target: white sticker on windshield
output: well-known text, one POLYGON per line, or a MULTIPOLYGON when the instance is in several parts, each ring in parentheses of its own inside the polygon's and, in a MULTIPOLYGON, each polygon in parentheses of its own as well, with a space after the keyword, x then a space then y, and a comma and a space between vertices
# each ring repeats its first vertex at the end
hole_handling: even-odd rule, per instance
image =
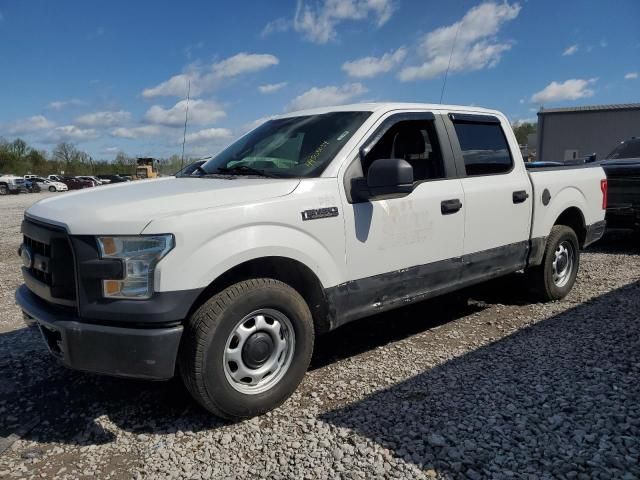
POLYGON ((349 131, 344 131, 337 139, 337 141, 341 141, 344 138, 349 134, 349 131))

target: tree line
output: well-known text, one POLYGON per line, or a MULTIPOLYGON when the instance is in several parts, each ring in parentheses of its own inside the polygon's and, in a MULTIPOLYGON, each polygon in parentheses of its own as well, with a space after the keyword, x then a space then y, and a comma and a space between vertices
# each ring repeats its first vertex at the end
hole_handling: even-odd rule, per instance
MULTIPOLYGON (((23 140, 18 138, 12 142, 0 139, 0 174, 14 174, 20 176, 31 174, 43 176, 51 174, 79 175, 118 174, 135 174, 136 158, 129 156, 123 152, 119 152, 113 161, 101 160, 94 159, 87 153, 78 149, 74 144, 67 142, 59 143, 50 153, 45 150, 39 150, 30 146, 23 140)), ((158 159, 158 169, 161 174, 171 175, 181 169, 181 159, 177 154, 164 159, 158 159)), ((191 161, 185 159, 185 166, 191 161)))

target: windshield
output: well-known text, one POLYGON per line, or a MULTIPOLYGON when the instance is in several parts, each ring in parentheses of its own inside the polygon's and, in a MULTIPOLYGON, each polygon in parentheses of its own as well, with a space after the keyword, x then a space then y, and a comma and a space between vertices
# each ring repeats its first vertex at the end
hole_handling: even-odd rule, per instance
POLYGON ((640 158, 640 139, 632 139, 622 143, 615 148, 606 158, 611 159, 640 158))
POLYGON ((369 116, 371 112, 357 111, 359 112, 335 112, 323 114, 270 120, 234 143, 202 166, 202 174, 217 174, 260 175, 278 177, 310 177, 319 175, 339 151, 369 116))

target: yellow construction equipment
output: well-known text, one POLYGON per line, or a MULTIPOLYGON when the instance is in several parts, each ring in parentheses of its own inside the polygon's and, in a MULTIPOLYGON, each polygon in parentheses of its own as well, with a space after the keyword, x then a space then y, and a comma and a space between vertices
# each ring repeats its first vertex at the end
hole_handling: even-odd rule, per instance
POLYGON ((143 157, 137 158, 136 175, 137 179, 143 179, 158 178, 158 167, 157 169, 158 160, 150 157, 143 157))

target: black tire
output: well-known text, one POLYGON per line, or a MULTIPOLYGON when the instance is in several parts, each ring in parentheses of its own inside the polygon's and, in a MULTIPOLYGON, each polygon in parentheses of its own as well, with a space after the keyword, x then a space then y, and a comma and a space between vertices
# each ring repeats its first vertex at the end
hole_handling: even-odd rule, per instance
POLYGON ((48 188, 49 192, 56 192, 56 187, 52 186, 51 186, 48 188))
POLYGON ((304 377, 312 355, 314 340, 314 328, 311 313, 306 303, 299 293, 287 284, 273 279, 260 278, 239 282, 216 294, 200 307, 188 320, 183 335, 178 361, 180 374, 186 387, 196 401, 209 412, 230 420, 237 420, 262 414, 279 406, 294 392, 304 377), (228 376, 224 351, 238 324, 244 317, 260 309, 273 309, 287 316, 293 329, 295 341, 290 363, 280 380, 264 392, 247 394, 237 390, 228 376))
POLYGON ((5 185, 0 185, 0 195, 7 195, 9 192, 8 187, 5 185))
POLYGON ((555 225, 552 229, 546 244, 544 256, 541 265, 531 268, 528 273, 530 283, 540 300, 545 301, 555 301, 564 298, 571 290, 575 282, 579 268, 580 258, 580 252, 578 239, 574 230, 567 226, 561 225, 555 225), (571 247, 573 256, 573 262, 570 272, 564 276, 562 282, 557 283, 554 279, 554 262, 556 258, 556 252, 562 245, 566 248, 571 247))

